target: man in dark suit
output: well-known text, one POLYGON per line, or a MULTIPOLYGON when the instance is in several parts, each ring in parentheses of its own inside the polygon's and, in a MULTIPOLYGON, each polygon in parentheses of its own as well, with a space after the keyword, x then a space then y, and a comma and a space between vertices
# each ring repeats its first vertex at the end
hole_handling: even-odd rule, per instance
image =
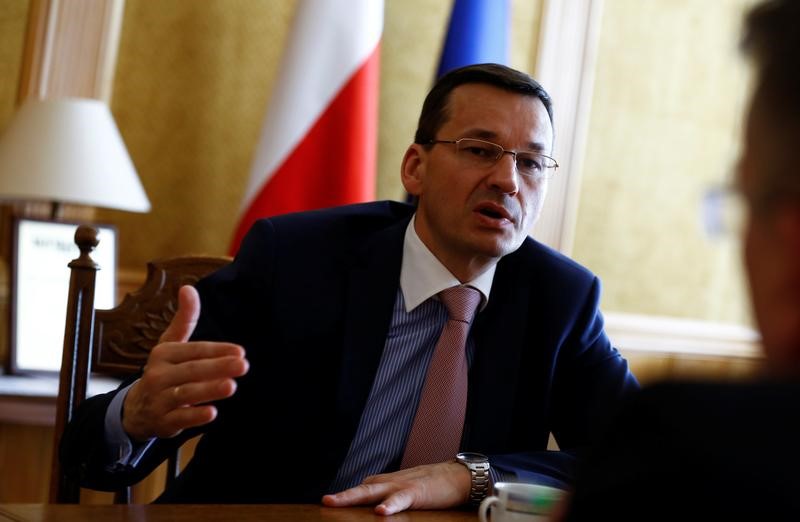
POLYGON ((744 383, 665 383, 643 390, 625 407, 614 424, 582 463, 565 520, 800 520, 800 450, 797 445, 800 438, 800 319, 800 170, 797 163, 800 140, 800 3, 795 0, 768 1, 754 8, 747 19, 745 46, 756 58, 757 81, 748 116, 743 152, 733 189, 749 211, 743 234, 745 262, 753 308, 761 334, 769 373, 759 381, 744 383))
POLYGON ((599 280, 574 262, 527 237, 544 201, 548 175, 557 167, 550 155, 553 139, 551 104, 547 94, 531 77, 503 66, 487 64, 455 70, 441 79, 425 100, 415 140, 403 158, 401 173, 405 189, 418 198, 418 206, 381 202, 275 217, 258 222, 247 235, 234 262, 197 285, 181 289, 179 311, 137 381, 112 394, 87 401, 64 435, 61 461, 91 487, 112 487, 139 479, 163 459, 164 451, 202 428, 204 435, 190 464, 160 500, 167 502, 316 502, 332 506, 374 504, 381 515, 409 509, 444 508, 479 500, 486 492, 486 455, 495 475, 566 485, 571 477, 572 455, 622 396, 638 387, 626 364, 605 336, 599 308, 599 280), (468 388, 464 421, 453 428, 461 450, 483 453, 407 467, 400 465, 435 345, 448 315, 437 294, 444 289, 463 286, 479 293, 478 311, 467 338, 468 388), (563 451, 545 451, 551 431, 563 451))

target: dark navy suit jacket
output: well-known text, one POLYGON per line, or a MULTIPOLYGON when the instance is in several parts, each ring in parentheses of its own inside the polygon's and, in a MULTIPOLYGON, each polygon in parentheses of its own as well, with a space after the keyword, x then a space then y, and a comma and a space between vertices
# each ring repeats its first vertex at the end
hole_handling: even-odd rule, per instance
MULTIPOLYGON (((234 262, 197 284, 203 309, 194 339, 234 341, 244 346, 252 369, 240 380, 236 396, 219 403, 219 417, 205 429, 194 457, 173 488, 161 497, 162 502, 315 502, 326 492, 353 438, 382 354, 399 283, 405 229, 413 212, 412 206, 391 202, 379 202, 276 217, 259 221, 248 233, 234 262)), ((468 409, 462 448, 487 454, 500 469, 517 473, 521 480, 569 481, 573 463, 570 452, 586 443, 594 427, 607 417, 620 397, 638 387, 625 362, 608 341, 598 309, 599 279, 577 264, 529 238, 518 250, 499 261, 487 307, 476 318, 473 329, 476 347, 469 378, 468 409), (565 452, 545 452, 550 431, 565 452)), ((109 488, 141 478, 163 458, 163 450, 180 441, 159 441, 135 471, 108 473, 102 467, 102 418, 111 396, 102 396, 86 401, 62 440, 62 461, 92 487, 109 488)))

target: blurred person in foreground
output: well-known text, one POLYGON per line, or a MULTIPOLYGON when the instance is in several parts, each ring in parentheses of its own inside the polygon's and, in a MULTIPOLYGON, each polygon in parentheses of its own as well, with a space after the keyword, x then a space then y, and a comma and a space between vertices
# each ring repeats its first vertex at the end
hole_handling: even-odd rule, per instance
POLYGON ((117 391, 85 401, 62 437, 61 456, 64 468, 92 488, 113 488, 138 481, 163 460, 168 450, 199 432, 203 433, 192 461, 158 502, 206 503, 321 502, 329 506, 372 505, 383 516, 407 509, 449 508, 482 499, 493 476, 562 485, 571 482, 575 450, 588 442, 594 427, 607 419, 622 396, 639 388, 626 363, 606 337, 599 308, 600 281, 585 268, 527 237, 542 208, 550 174, 555 169, 551 101, 546 91, 528 75, 501 65, 485 64, 456 69, 439 79, 424 102, 415 139, 402 159, 401 176, 406 190, 419 198, 416 206, 384 201, 274 217, 255 223, 233 262, 197 285, 181 289, 179 313, 149 357, 141 378, 117 391), (462 323, 466 339, 439 368, 460 368, 460 379, 427 378, 443 324, 462 323), (470 296, 473 319, 448 319, 450 290, 470 296), (461 408, 422 416, 423 394, 434 407, 456 397, 461 408), (562 451, 547 451, 548 435, 553 433, 562 451), (445 418, 450 420, 438 436, 430 433, 445 418))
POLYGON ((757 381, 742 383, 665 383, 646 388, 626 405, 608 433, 580 465, 573 495, 562 520, 800 520, 800 329, 800 80, 800 1, 784 0, 760 3, 748 14, 743 47, 754 59, 758 77, 749 108, 743 149, 733 189, 748 210, 743 235, 744 259, 754 313, 762 337, 768 373, 757 381))

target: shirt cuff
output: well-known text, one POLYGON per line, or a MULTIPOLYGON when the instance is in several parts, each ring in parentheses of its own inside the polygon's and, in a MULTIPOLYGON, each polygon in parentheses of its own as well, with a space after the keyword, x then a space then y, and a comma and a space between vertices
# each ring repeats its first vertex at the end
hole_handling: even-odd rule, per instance
POLYGON ((104 426, 105 432, 105 442, 109 464, 106 469, 111 472, 135 468, 155 440, 154 437, 145 442, 133 441, 124 430, 122 423, 122 410, 125 398, 134 382, 117 393, 109 405, 106 413, 104 426))

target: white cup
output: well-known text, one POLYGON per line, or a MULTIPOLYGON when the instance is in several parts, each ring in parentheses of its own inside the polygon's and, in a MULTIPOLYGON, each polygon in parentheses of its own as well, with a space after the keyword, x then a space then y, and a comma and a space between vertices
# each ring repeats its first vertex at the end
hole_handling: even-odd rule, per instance
POLYGON ((535 522, 546 521, 553 512, 565 493, 564 490, 544 485, 520 483, 500 482, 494 484, 494 495, 488 497, 483 500, 479 509, 479 517, 481 522, 535 522))

